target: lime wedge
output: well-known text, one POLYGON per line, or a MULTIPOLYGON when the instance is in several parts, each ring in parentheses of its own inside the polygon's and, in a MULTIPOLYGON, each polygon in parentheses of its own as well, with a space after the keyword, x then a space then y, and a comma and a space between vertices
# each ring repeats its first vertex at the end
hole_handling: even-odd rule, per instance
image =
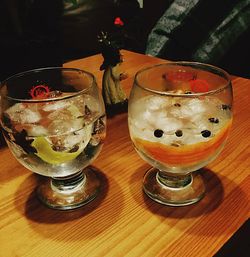
POLYGON ((79 148, 76 152, 68 152, 66 151, 62 152, 54 151, 48 141, 43 137, 37 137, 32 143, 31 145, 36 148, 37 152, 36 155, 44 161, 50 164, 61 164, 61 163, 70 161, 74 159, 82 152, 83 148, 79 148))

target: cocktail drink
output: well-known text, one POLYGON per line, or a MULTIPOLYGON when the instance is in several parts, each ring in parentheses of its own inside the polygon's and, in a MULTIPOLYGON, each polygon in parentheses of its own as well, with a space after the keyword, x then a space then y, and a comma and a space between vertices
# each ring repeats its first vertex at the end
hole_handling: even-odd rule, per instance
POLYGON ((134 143, 139 152, 146 157, 149 162, 153 162, 160 170, 162 165, 168 168, 169 172, 176 173, 186 173, 200 168, 204 166, 214 159, 220 151, 227 136, 231 123, 231 112, 229 108, 225 108, 222 102, 214 98, 209 96, 204 99, 191 99, 174 97, 173 99, 155 96, 147 96, 134 103, 133 118, 130 119, 131 136, 134 143))
POLYGON ((91 168, 86 168, 98 155, 102 147, 105 136, 106 126, 106 118, 102 99, 98 91, 93 75, 77 69, 57 68, 50 68, 30 71, 16 75, 4 81, 1 87, 1 123, 5 139, 11 151, 19 162, 24 166, 34 172, 53 179, 38 187, 38 196, 49 207, 60 209, 72 209, 80 206, 94 199, 99 189, 100 184, 97 176, 91 168))
POLYGON ((205 191, 204 185, 200 175, 193 172, 205 166, 216 158, 224 147, 232 122, 232 89, 228 74, 220 69, 209 65, 185 62, 176 62, 156 66, 145 69, 137 73, 132 91, 129 100, 129 116, 128 120, 131 139, 139 155, 154 167, 147 172, 144 178, 143 187, 146 194, 158 202, 175 206, 191 204, 201 199, 205 191))
MULTIPOLYGON (((105 132, 105 116, 98 111, 98 101, 89 95, 85 95, 58 101, 31 103, 17 103, 7 109, 3 114, 3 131, 9 147, 16 157, 24 166, 33 171, 42 175, 52 177, 62 177, 74 174, 82 169, 82 165, 87 166, 101 149, 105 132)), ((60 93, 61 98, 68 94, 60 93)))

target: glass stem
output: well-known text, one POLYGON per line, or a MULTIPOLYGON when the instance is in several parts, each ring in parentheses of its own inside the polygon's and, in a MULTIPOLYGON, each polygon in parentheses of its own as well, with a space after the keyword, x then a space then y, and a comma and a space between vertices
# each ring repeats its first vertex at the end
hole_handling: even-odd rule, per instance
POLYGON ((176 175, 168 173, 164 171, 161 171, 159 170, 156 176, 157 176, 157 181, 162 184, 168 187, 174 188, 179 189, 177 188, 182 188, 192 183, 192 175, 190 174, 182 175, 176 174, 176 175))
POLYGON ((63 177, 53 177, 51 180, 51 186, 53 190, 62 193, 68 193, 75 190, 81 186, 85 183, 85 176, 83 172, 84 171, 79 171, 79 172, 69 176, 63 177))

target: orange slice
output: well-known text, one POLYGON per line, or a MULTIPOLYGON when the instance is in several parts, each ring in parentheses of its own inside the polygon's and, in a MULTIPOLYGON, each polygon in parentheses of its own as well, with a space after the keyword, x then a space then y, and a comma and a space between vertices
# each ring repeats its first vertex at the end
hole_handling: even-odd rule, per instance
POLYGON ((230 121, 221 131, 208 141, 204 142, 201 142, 193 144, 180 146, 178 147, 169 145, 165 145, 161 143, 148 141, 143 139, 138 138, 134 138, 134 143, 137 148, 141 150, 155 160, 168 165, 179 166, 188 166, 205 160, 212 156, 219 148, 223 143, 227 137, 230 128, 233 121, 230 121))

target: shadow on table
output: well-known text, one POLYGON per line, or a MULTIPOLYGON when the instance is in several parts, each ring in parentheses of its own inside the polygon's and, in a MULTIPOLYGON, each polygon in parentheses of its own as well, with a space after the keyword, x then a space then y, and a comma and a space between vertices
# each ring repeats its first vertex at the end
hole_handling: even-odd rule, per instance
MULTIPOLYGON (((168 210, 162 208, 156 212, 163 217, 184 218, 182 217, 188 218, 197 217, 214 211, 221 203, 223 199, 224 195, 224 190, 220 180, 215 173, 208 169, 204 169, 201 173, 203 179, 206 187, 206 193, 204 198, 200 201, 192 205, 180 207, 168 207, 168 210)), ((146 205, 150 211, 155 212, 155 206, 150 202, 152 202, 144 193, 144 201, 146 205)))
POLYGON ((35 186, 30 194, 26 193, 24 196, 24 192, 27 192, 28 187, 30 190, 30 185, 37 185, 42 178, 33 174, 28 177, 19 187, 16 193, 16 197, 15 204, 17 209, 26 217, 29 222, 30 227, 38 233, 45 237, 53 238, 57 241, 66 241, 83 240, 87 238, 93 238, 104 231, 118 220, 123 208, 123 198, 115 199, 109 202, 106 195, 111 194, 111 198, 113 193, 108 191, 119 191, 118 185, 112 180, 112 189, 109 188, 110 180, 100 171, 95 168, 102 185, 100 192, 96 198, 85 206, 72 210, 63 211, 51 209, 42 204, 38 199, 36 195, 35 186), (20 203, 20 194, 22 197, 26 197, 26 203, 20 203))
MULTIPOLYGON (((149 198, 142 190, 142 181, 144 173, 148 170, 148 165, 144 165, 132 174, 130 184, 131 182, 131 193, 138 204, 146 210, 157 216, 160 220, 168 225, 172 226, 179 221, 182 220, 186 225, 180 228, 180 231, 188 226, 189 221, 202 216, 206 216, 206 222, 210 222, 212 227, 215 226, 222 226, 230 222, 232 216, 231 210, 236 208, 233 203, 224 201, 224 189, 220 178, 212 171, 204 167, 201 173, 206 187, 206 196, 200 201, 192 205, 180 207, 173 207, 160 204, 149 198), (211 213, 216 212, 226 212, 222 220, 213 220, 214 215, 210 215, 211 213), (141 192, 139 195, 138 191, 139 189, 141 192)), ((231 194, 236 194, 239 204, 238 209, 240 209, 240 205, 242 202, 246 202, 246 196, 234 182, 223 176, 224 185, 231 183, 231 188, 233 188, 227 197, 231 194)), ((215 229, 207 230, 206 225, 203 230, 200 226, 196 229, 192 229, 192 234, 215 236, 216 231, 222 231, 215 229)), ((227 227, 227 234, 231 228, 227 227)))
MULTIPOLYGON (((205 184, 206 188, 206 195, 202 200, 195 204, 187 206, 177 207, 168 206, 160 204, 156 202, 149 198, 146 194, 142 192, 142 196, 137 200, 138 203, 148 210, 160 217, 167 218, 189 218, 198 217, 207 213, 214 211, 220 204, 223 198, 224 190, 220 180, 213 172, 207 169, 203 169, 203 171, 201 174, 205 184)), ((140 184, 136 186, 142 190, 142 182, 144 174, 149 168, 145 168, 142 173, 141 168, 139 171, 135 171, 131 179, 131 184, 140 184)), ((135 194, 132 192, 133 196, 135 194)))

